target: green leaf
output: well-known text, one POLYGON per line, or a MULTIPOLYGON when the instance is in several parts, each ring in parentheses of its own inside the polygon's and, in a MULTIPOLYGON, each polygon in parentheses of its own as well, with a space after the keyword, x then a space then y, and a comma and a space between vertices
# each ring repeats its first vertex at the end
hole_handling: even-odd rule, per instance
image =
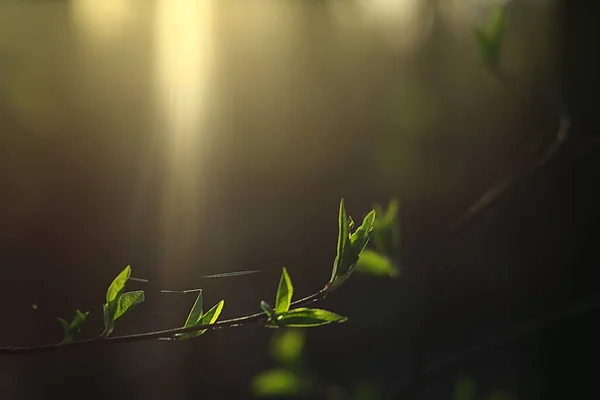
POLYGON ((338 222, 338 230, 337 253, 336 258, 334 261, 333 269, 330 281, 332 284, 340 274, 340 268, 346 264, 344 258, 347 253, 347 249, 349 245, 350 237, 350 232, 347 214, 343 197, 340 202, 338 222))
POLYGON ((376 217, 376 212, 372 209, 365 217, 360 227, 351 236, 349 226, 349 218, 346 211, 343 198, 340 203, 340 210, 338 222, 338 239, 337 254, 334 262, 332 274, 329 282, 326 287, 330 290, 334 290, 347 280, 354 270, 360 254, 368 243, 372 234, 376 217))
POLYGON ((300 360, 304 346, 305 338, 302 329, 284 329, 275 333, 271 341, 270 352, 273 358, 277 361, 288 366, 295 366, 300 360))
POLYGON ((364 219, 362 225, 351 235, 350 240, 353 249, 357 257, 360 253, 367 245, 371 234, 373 230, 376 217, 376 212, 373 210, 371 210, 364 219))
POLYGON ((260 306, 261 308, 265 313, 271 319, 274 315, 272 308, 269 304, 264 301, 261 301, 260 306))
MULTIPOLYGON (((214 324, 220 315, 224 307, 224 300, 222 300, 214 306, 199 318, 196 323, 190 325, 185 327, 200 325, 209 325, 214 324)), ((184 339, 188 339, 199 336, 206 332, 207 329, 204 329, 192 332, 188 332, 180 334, 176 334, 175 337, 182 340, 184 339)))
POLYGON ((475 27, 474 32, 475 38, 478 44, 480 52, 484 62, 491 67, 497 67, 499 62, 500 50, 505 29, 506 13, 505 7, 498 6, 493 9, 488 22, 482 27, 475 27))
POLYGON ((114 299, 113 302, 109 304, 104 304, 103 307, 103 315, 105 328, 103 333, 102 334, 103 337, 108 337, 113 331, 115 327, 113 320, 114 311, 111 310, 110 304, 114 304, 115 303, 114 299))
POLYGON ((224 307, 224 300, 222 300, 214 306, 208 311, 203 315, 199 322, 200 325, 212 324, 216 322, 216 321, 220 315, 224 307))
POLYGON ((455 384, 454 393, 454 400, 470 400, 474 399, 475 391, 475 385, 473 380, 469 378, 462 378, 455 384))
POLYGON ((113 281, 109 287, 106 294, 106 303, 108 304, 115 300, 120 295, 124 288, 126 283, 129 278, 131 274, 131 267, 127 266, 113 281))
POLYGON ((118 297, 117 305, 112 321, 114 322, 121 317, 135 308, 138 304, 142 303, 145 299, 144 291, 136 291, 128 292, 124 293, 118 297))
POLYGON ((275 313, 280 314, 284 313, 288 311, 290 306, 293 293, 293 286, 290 278, 285 267, 283 267, 276 297, 275 308, 275 313))
POLYGON ((399 274, 399 270, 393 264, 390 259, 372 250, 366 249, 360 255, 356 268, 356 271, 373 275, 382 276, 397 277, 399 274))
POLYGON ((375 206, 377 213, 377 217, 375 221, 372 239, 376 250, 386 256, 392 259, 397 256, 396 251, 400 244, 400 229, 398 221, 399 201, 393 198, 388 205, 387 210, 383 211, 379 206, 375 206))
POLYGON ((197 324, 203 314, 203 303, 202 290, 200 290, 196 300, 194 303, 192 308, 184 324, 184 327, 192 326, 197 324))
POLYGON ((73 341, 75 335, 78 333, 85 322, 89 312, 82 313, 78 308, 76 314, 74 318, 71 323, 67 323, 67 321, 61 318, 57 318, 63 329, 65 334, 62 343, 67 343, 73 341))
POLYGON ((283 327, 283 326, 290 327, 313 327, 320 326, 332 323, 340 323, 345 322, 347 318, 326 310, 305 308, 296 308, 298 309, 293 309, 277 317, 274 323, 278 326, 283 327))
POLYGON ((273 369, 259 374, 252 379, 251 390, 255 396, 289 396, 299 394, 307 389, 307 388, 302 379, 294 373, 285 369, 273 369))

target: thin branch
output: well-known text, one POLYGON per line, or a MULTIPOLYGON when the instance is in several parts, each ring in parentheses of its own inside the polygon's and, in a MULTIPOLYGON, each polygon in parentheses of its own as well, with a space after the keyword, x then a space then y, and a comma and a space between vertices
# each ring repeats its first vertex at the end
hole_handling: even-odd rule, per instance
MULTIPOLYGON (((451 223, 449 231, 452 232, 469 220, 476 216, 498 199, 506 190, 510 186, 546 164, 559 150, 567 139, 570 126, 570 119, 566 111, 560 106, 554 103, 553 105, 558 119, 558 127, 553 139, 545 152, 538 157, 532 160, 530 164, 524 168, 501 179, 488 190, 464 212, 451 223)), ((514 89, 518 90, 521 95, 525 95, 520 90, 521 86, 507 75, 497 69, 491 69, 490 72, 499 82, 514 89)))
MULTIPOLYGON (((127 343, 144 341, 161 339, 172 340, 176 334, 206 330, 211 330, 223 328, 236 327, 249 323, 262 322, 266 321, 267 317, 264 312, 253 314, 215 322, 214 324, 208 324, 200 325, 184 328, 183 327, 130 335, 108 337, 108 338, 99 337, 67 343, 57 343, 35 346, 12 347, 0 347, 0 355, 19 355, 44 352, 57 351, 74 348, 102 346, 120 343, 127 343)), ((290 306, 299 307, 304 306, 311 303, 322 300, 327 296, 327 290, 323 289, 315 293, 302 299, 292 302, 290 306)))

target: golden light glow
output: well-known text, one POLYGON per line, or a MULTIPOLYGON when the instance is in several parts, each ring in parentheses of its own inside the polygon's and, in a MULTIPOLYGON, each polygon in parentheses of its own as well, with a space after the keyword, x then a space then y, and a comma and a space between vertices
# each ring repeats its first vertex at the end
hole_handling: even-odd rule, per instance
POLYGON ((69 10, 71 15, 71 19, 75 25, 77 33, 83 36, 83 40, 96 44, 104 44, 118 39, 134 15, 137 7, 136 3, 128 0, 73 0, 69 2, 69 10))
POLYGON ((163 187, 162 211, 163 259, 164 266, 170 268, 184 267, 186 258, 199 239, 197 233, 202 204, 201 163, 203 119, 212 59, 212 0, 157 0, 154 29, 155 39, 155 89, 159 119, 165 123, 164 149, 166 156, 166 172, 163 187))

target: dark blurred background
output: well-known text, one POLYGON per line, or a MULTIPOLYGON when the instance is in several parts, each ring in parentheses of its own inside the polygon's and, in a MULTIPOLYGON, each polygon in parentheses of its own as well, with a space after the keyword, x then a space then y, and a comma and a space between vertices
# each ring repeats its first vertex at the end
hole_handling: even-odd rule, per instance
MULTIPOLYGON (((348 323, 308 331, 308 357, 318 375, 347 386, 362 378, 378 383, 392 398, 396 384, 410 375, 416 328, 425 364, 557 309, 590 301, 598 293, 594 272, 597 262, 600 161, 592 140, 597 133, 598 51, 597 5, 582 1, 511 0, 501 62, 525 93, 543 93, 562 102, 573 120, 567 143, 550 163, 508 190, 499 201, 448 237, 440 235, 447 225, 504 174, 517 168, 552 141, 558 123, 552 108, 498 82, 482 68, 471 30, 501 1, 447 0, 284 1, 73 0, 69 1, 7 1, 0 3, 0 187, 1 345, 26 345, 59 341, 63 332, 55 317, 71 318, 76 308, 92 311, 81 336, 91 337, 102 330, 101 306, 108 283, 127 265, 149 284, 130 284, 147 290, 147 301, 118 324, 115 335, 175 327, 183 324, 194 297, 159 294, 159 289, 203 287, 206 305, 225 299, 224 319, 257 311, 260 300, 272 301, 282 266, 287 266, 299 297, 319 289, 329 277, 336 246, 338 202, 343 197, 355 221, 364 216, 375 202, 386 203, 392 196, 402 199, 402 276, 396 280, 357 275, 321 305, 349 317, 348 323), (264 273, 225 279, 200 279, 204 274, 261 269, 264 273), (411 300, 416 291, 426 300, 417 306, 411 300)), ((200 339, 178 343, 148 342, 59 353, 0 358, 0 399, 72 398, 189 399, 248 399, 251 376, 272 365, 266 346, 273 331, 249 326, 207 333, 200 339)), ((569 399, 597 394, 598 329, 593 326, 597 310, 555 326, 481 359, 457 364, 445 378, 422 383, 412 395, 424 399, 450 399, 456 376, 473 376, 482 395, 494 389, 505 389, 520 399, 569 399)))

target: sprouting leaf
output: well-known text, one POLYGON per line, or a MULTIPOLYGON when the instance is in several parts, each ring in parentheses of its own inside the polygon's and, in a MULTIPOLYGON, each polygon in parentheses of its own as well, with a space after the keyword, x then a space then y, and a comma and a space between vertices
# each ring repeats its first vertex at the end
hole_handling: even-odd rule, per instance
POLYGON ((200 290, 191 310, 184 324, 184 327, 192 326, 197 324, 203 314, 203 303, 202 290, 200 290))
POLYGON ((349 218, 346 211, 343 198, 340 203, 340 208, 338 222, 338 238, 337 253, 334 262, 332 274, 329 282, 327 286, 330 290, 334 290, 342 284, 351 275, 355 268, 360 254, 369 241, 373 231, 376 214, 372 209, 363 220, 362 225, 350 236, 350 227, 349 218))
POLYGON ((62 327, 64 331, 64 337, 62 343, 67 343, 73 341, 74 337, 81 329, 81 328, 85 322, 89 312, 84 313, 77 309, 76 314, 74 318, 71 323, 65 322, 67 321, 59 317, 58 320, 62 327))
POLYGON ((272 308, 269 304, 264 301, 261 301, 260 306, 261 308, 270 319, 272 318, 274 314, 272 308))
POLYGON ((474 399, 475 391, 475 385, 473 380, 469 378, 462 378, 455 384, 454 393, 454 400, 470 400, 474 399))
POLYGON ((34 311, 38 309, 38 305, 36 304, 32 304, 31 307, 34 311))
POLYGON ((383 211, 380 206, 375 206, 377 213, 377 217, 375 221, 372 239, 376 250, 386 256, 392 258, 396 256, 396 250, 400 244, 400 229, 398 219, 399 201, 393 198, 388 205, 387 210, 383 211))
POLYGON ((222 300, 214 306, 208 311, 203 315, 199 322, 199 325, 214 324, 222 312, 224 305, 224 300, 222 300))
POLYGON ((288 327, 313 327, 320 326, 332 323, 338 323, 345 322, 347 318, 326 310, 305 308, 296 308, 298 309, 293 309, 277 317, 275 321, 267 324, 270 325, 276 324, 274 325, 281 327, 285 326, 288 327))
POLYGON ((270 352, 274 359, 283 364, 290 366, 297 364, 301 357, 304 345, 305 338, 302 329, 284 329, 275 333, 271 341, 270 352))
POLYGON ((489 20, 484 27, 474 27, 474 34, 479 47, 480 52, 484 62, 491 67, 497 67, 499 62, 500 50, 505 27, 506 13, 505 7, 500 6, 496 6, 492 12, 489 20))
POLYGON ((116 299, 123 290, 125 285, 131 274, 131 267, 127 266, 113 281, 109 287, 106 294, 106 302, 108 305, 112 301, 116 299))
MULTIPOLYGON (((196 322, 188 324, 188 321, 191 321, 189 316, 184 327, 198 326, 203 325, 209 325, 214 324, 220 315, 224 307, 224 300, 222 300, 205 313, 200 315, 196 322)), ((199 336, 206 332, 207 329, 203 329, 197 331, 184 333, 174 335, 179 339, 188 339, 199 336)), ((198 298, 192 310, 193 313, 196 306, 198 303, 198 298)), ((200 298, 201 294, 197 297, 200 298)))
POLYGON ((272 369, 274 370, 265 371, 254 377, 251 386, 251 390, 255 396, 289 396, 299 394, 308 389, 307 386, 300 377, 291 371, 284 369, 272 369))
POLYGON ((144 301, 145 297, 144 292, 140 290, 141 291, 136 291, 128 292, 124 293, 118 297, 117 302, 117 307, 112 320, 114 322, 121 317, 132 310, 136 306, 144 301))
POLYGON ((290 305, 293 294, 293 286, 290 278, 285 267, 283 267, 276 297, 275 310, 275 314, 280 314, 284 313, 289 310, 290 305))
MULTIPOLYGON (((113 321, 113 313, 110 308, 108 304, 104 304, 103 307, 103 314, 104 324, 105 328, 103 333, 102 334, 103 337, 108 337, 113 331, 115 327, 115 325, 113 321)), ((114 302, 110 304, 114 304, 114 302)))
POLYGON ((360 255, 356 268, 358 272, 381 276, 397 277, 399 274, 398 268, 392 263, 390 259, 373 250, 365 249, 360 255))
POLYGON ((103 313, 105 328, 102 336, 106 337, 111 334, 115 327, 115 321, 126 313, 134 308, 138 304, 145 300, 143 291, 128 292, 124 297, 123 292, 127 281, 130 277, 131 273, 131 267, 128 265, 112 282, 107 291, 106 296, 106 302, 103 307, 103 313))

